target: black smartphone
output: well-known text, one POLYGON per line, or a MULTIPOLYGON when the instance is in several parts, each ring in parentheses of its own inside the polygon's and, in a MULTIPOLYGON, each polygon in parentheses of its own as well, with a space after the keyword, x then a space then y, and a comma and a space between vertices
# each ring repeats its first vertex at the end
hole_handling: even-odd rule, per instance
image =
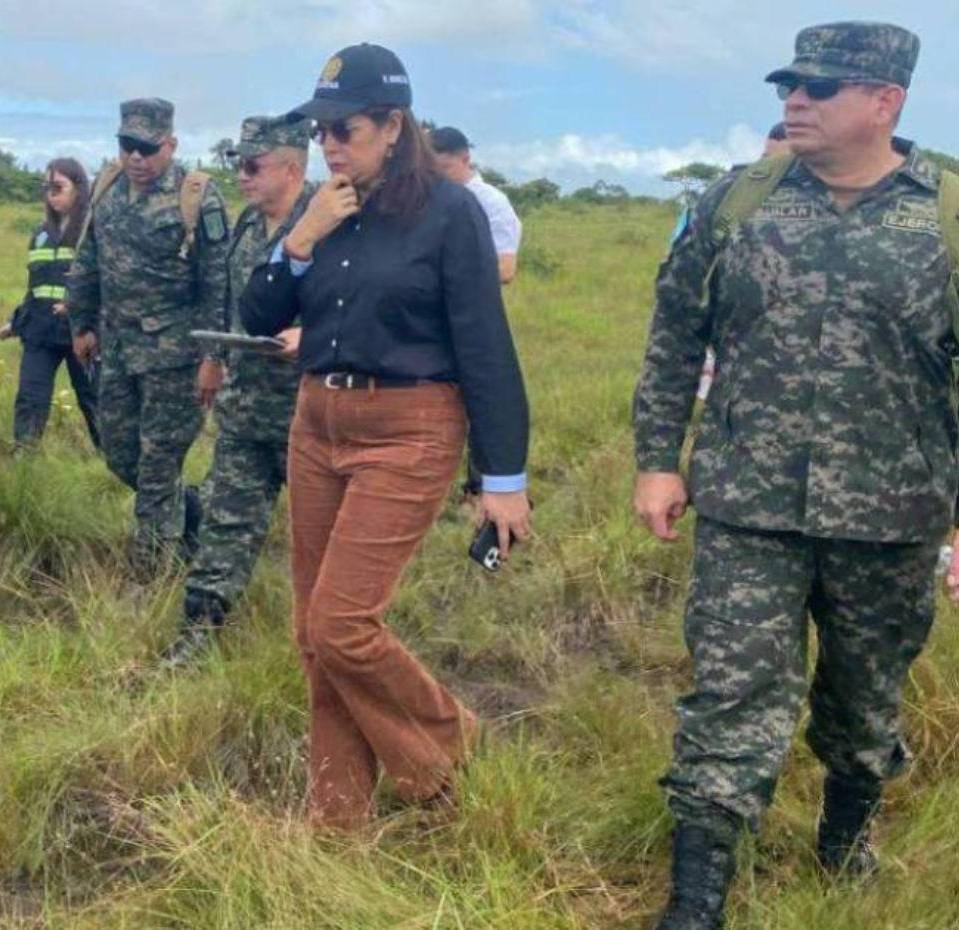
MULTIPOLYGON (((502 562, 500 552, 498 534, 496 524, 489 520, 485 520, 478 530, 468 550, 469 557, 475 561, 485 569, 491 572, 497 572, 502 562)), ((516 536, 510 531, 510 543, 511 547, 516 541, 516 536)))

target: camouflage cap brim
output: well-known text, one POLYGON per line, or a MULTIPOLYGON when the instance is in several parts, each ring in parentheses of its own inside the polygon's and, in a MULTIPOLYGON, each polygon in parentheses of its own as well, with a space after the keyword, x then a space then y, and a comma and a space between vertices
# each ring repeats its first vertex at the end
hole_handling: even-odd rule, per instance
POLYGON ((767 75, 764 80, 770 83, 780 83, 791 79, 824 78, 871 81, 875 79, 864 73, 861 69, 857 69, 818 62, 806 62, 804 63, 796 63, 776 70, 767 75))
POLYGON ((124 137, 151 144, 160 144, 172 134, 168 131, 150 131, 140 126, 132 125, 124 121, 121 125, 117 133, 117 138, 124 137))
POLYGON ((309 146, 309 125, 303 122, 291 123, 285 117, 259 116, 246 117, 242 124, 239 140, 234 144, 228 154, 244 157, 256 157, 284 147, 289 147, 306 151, 309 146))
POLYGON ((277 146, 262 143, 241 141, 224 153, 231 158, 235 157, 246 158, 255 157, 266 154, 274 150, 277 146))

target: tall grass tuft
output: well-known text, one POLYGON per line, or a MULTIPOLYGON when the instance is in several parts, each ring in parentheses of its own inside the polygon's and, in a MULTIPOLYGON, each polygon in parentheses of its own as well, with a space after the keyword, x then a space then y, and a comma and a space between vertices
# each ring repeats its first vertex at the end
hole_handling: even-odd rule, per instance
MULTIPOLYGON (((681 630, 692 520, 683 521, 681 541, 664 547, 634 526, 630 510, 632 467, 629 404, 649 320, 653 279, 673 218, 669 205, 633 204, 620 208, 550 205, 525 218, 529 267, 506 292, 531 398, 534 434, 530 468, 537 534, 496 578, 487 577, 464 557, 472 529, 453 497, 408 574, 388 619, 404 638, 488 722, 479 753, 456 779, 457 811, 405 808, 385 783, 378 789, 379 816, 367 832, 351 838, 318 835, 303 821, 305 692, 288 632, 290 603, 285 516, 280 512, 253 580, 215 654, 194 672, 171 675, 159 671, 155 657, 172 636, 181 611, 182 579, 174 572, 146 587, 136 583, 125 558, 131 525, 131 496, 92 452, 67 384, 61 379, 48 433, 36 449, 15 457, 10 438, 19 352, 15 343, 0 343, 0 922, 2 930, 584 930, 649 927, 667 892, 670 821, 656 782, 669 760, 674 698, 690 683, 681 630)), ((884 865, 880 880, 867 886, 825 882, 816 872, 812 846, 823 773, 798 739, 762 835, 744 846, 730 908, 729 930, 945 930, 959 926, 956 812, 959 807, 959 612, 942 602, 932 643, 909 679, 904 725, 918 758, 909 775, 890 788, 876 835, 884 865)), ((0 208, 0 317, 18 301, 24 285, 23 253, 37 210, 0 208)), ((209 432, 188 459, 189 479, 201 480, 210 457, 209 432)))

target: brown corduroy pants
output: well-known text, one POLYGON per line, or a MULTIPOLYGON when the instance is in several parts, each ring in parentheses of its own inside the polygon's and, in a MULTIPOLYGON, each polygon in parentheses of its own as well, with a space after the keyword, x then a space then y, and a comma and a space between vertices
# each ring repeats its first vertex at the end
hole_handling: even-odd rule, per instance
POLYGON ((321 377, 303 377, 290 436, 289 473, 295 635, 310 693, 310 815, 318 825, 346 829, 358 827, 370 818, 379 762, 403 798, 413 801, 431 798, 443 789, 474 738, 476 720, 400 643, 382 619, 404 568, 439 513, 461 458, 465 432, 465 414, 457 386, 437 383, 407 388, 345 390, 326 388, 321 377))

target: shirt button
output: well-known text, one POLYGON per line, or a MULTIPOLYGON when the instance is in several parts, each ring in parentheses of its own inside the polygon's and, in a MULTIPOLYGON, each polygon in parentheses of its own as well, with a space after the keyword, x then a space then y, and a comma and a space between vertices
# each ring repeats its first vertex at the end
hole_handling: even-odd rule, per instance
POLYGON ((344 259, 341 263, 342 267, 346 268, 348 267, 350 263, 349 259, 344 259))
POLYGON ((344 299, 338 297, 337 302, 337 306, 339 307, 343 307, 344 305, 344 299))
POLYGON ((361 223, 359 222, 358 221, 355 225, 355 229, 356 231, 360 231, 361 227, 361 223))
POLYGON ((337 345, 337 340, 334 338, 335 339, 331 340, 331 346, 335 348, 337 345))

